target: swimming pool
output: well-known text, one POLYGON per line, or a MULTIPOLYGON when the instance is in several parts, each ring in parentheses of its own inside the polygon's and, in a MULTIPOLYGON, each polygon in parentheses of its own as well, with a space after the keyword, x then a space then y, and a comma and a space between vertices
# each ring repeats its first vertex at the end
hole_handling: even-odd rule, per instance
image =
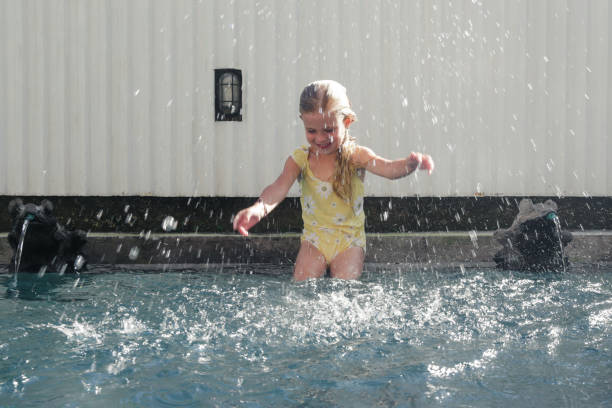
POLYGON ((510 273, 493 269, 453 267, 439 268, 368 264, 361 281, 347 282, 329 279, 296 283, 290 279, 290 268, 261 265, 213 266, 198 269, 148 270, 96 267, 82 276, 20 275, 17 288, 11 288, 12 278, 4 269, 0 275, 0 406, 326 406, 611 406, 612 397, 612 267, 575 269, 563 274, 510 273))

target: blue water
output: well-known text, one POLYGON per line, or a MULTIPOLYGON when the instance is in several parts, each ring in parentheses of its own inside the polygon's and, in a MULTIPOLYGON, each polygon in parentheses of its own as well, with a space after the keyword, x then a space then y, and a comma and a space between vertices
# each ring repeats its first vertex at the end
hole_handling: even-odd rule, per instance
POLYGON ((508 273, 491 269, 453 268, 438 269, 369 265, 361 281, 347 282, 329 279, 299 283, 292 282, 288 267, 250 266, 167 271, 96 268, 82 276, 20 275, 16 289, 6 270, 0 272, 0 406, 82 407, 115 406, 238 406, 253 407, 330 406, 363 407, 381 406, 560 407, 612 405, 612 268, 575 269, 561 274, 508 273))

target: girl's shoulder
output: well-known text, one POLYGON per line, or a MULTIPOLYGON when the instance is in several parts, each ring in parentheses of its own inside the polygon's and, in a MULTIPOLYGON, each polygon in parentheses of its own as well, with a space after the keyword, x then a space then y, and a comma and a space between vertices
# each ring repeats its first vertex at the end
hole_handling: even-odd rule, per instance
POLYGON ((360 145, 356 144, 353 152, 352 159, 353 163, 358 167, 365 167, 369 161, 376 157, 376 155, 373 150, 365 146, 360 145))
POLYGON ((298 166, 303 169, 306 165, 308 160, 308 156, 309 150, 308 146, 304 145, 302 145, 294 150, 291 156, 298 166))

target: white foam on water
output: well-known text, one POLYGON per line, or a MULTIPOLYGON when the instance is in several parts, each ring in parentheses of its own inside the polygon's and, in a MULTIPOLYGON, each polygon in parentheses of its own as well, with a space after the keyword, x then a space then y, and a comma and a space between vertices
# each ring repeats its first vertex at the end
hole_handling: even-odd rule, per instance
POLYGON ((594 313, 589 316, 589 324, 591 328, 597 328, 608 329, 612 324, 612 308, 606 309, 598 311, 594 313))
POLYGON ((117 331, 118 333, 131 335, 140 333, 146 330, 147 326, 142 322, 133 316, 131 316, 121 319, 120 323, 121 327, 117 331))
POLYGON ((81 322, 77 320, 70 323, 57 325, 49 324, 48 326, 57 330, 65 335, 69 340, 79 342, 88 342, 92 341, 98 344, 102 343, 104 339, 104 335, 98 331, 98 328, 85 322, 81 322))

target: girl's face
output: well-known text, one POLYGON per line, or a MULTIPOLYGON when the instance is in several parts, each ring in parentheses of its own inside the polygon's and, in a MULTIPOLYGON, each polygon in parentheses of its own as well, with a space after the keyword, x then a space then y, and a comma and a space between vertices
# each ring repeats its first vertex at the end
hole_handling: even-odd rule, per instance
POLYGON ((344 118, 340 115, 325 113, 303 113, 301 117, 304 123, 306 138, 311 147, 312 152, 316 154, 335 154, 342 143, 346 133, 346 130, 350 124, 350 118, 344 118))

